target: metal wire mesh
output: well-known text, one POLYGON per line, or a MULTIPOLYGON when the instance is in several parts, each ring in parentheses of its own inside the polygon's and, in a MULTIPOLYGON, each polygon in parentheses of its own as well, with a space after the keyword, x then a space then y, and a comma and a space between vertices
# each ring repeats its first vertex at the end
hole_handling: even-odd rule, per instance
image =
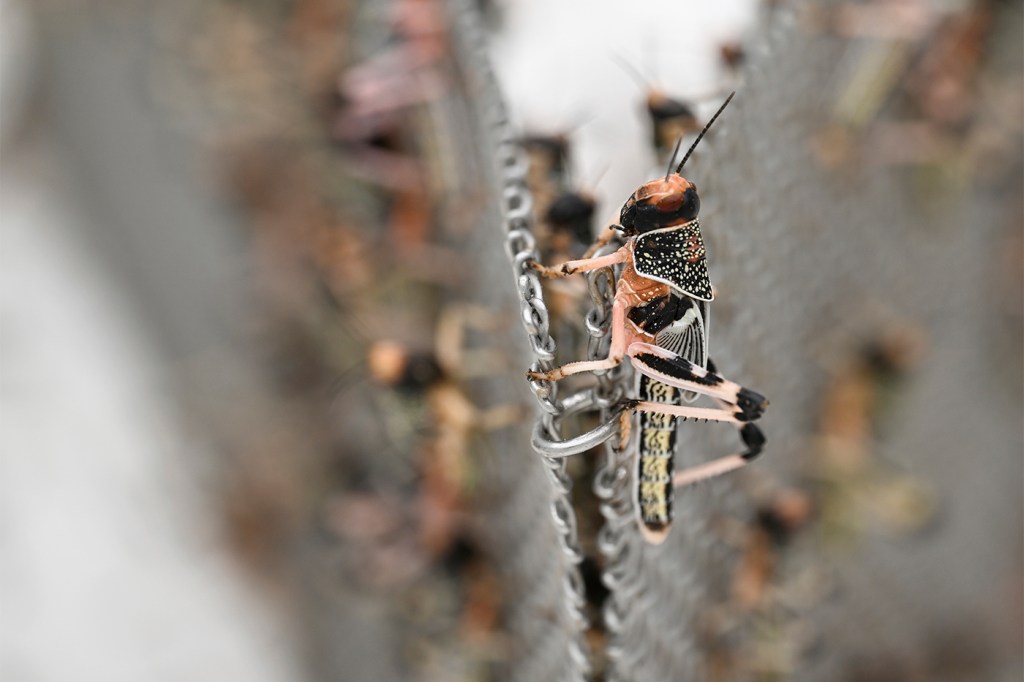
MULTIPOLYGON (((923 657, 933 640, 962 630, 962 617, 994 630, 993 600, 981 604, 970 597, 1013 570, 1004 546, 1020 523, 1019 514, 1006 515, 980 497, 987 488, 1014 497, 1005 479, 1019 480, 1018 392, 999 377, 998 367, 983 350, 998 324, 998 308, 987 295, 986 272, 1006 229, 994 220, 1000 204, 961 188, 939 197, 915 194, 912 176, 869 163, 829 173, 813 154, 812 137, 827 124, 836 93, 838 65, 859 45, 799 26, 800 5, 767 14, 750 46, 750 62, 735 106, 689 168, 688 175, 700 185, 705 207, 702 216, 714 280, 721 289, 714 312, 712 354, 722 371, 770 395, 772 407, 764 422, 770 446, 758 470, 688 490, 678 502, 677 527, 664 547, 645 546, 631 526, 628 459, 613 453, 597 484, 609 522, 601 536, 610 595, 603 623, 611 631, 609 679, 710 679, 711 659, 702 639, 702 618, 715 604, 726 603, 739 549, 722 540, 719 523, 723 518, 750 519, 755 511, 743 479, 755 481, 767 472, 781 480, 795 480, 813 467, 816 409, 835 365, 892 323, 911 323, 925 330, 931 350, 910 387, 900 397, 899 417, 886 432, 882 455, 940 490, 943 507, 963 510, 927 542, 887 545, 875 537, 838 560, 817 543, 795 559, 826 567, 839 587, 839 595, 793 616, 816 631, 825 646, 792 654, 788 674, 795 679, 840 679, 857 674, 855 663, 876 657, 892 660, 923 657), (961 479, 967 452, 992 453, 967 483, 961 479), (949 599, 932 598, 940 589, 949 599)), ((695 463, 730 446, 718 432, 691 426, 680 439, 679 467, 695 463)), ((524 493, 522 511, 544 507, 545 489, 524 493)), ((744 680, 751 670, 735 669, 726 678, 744 680)), ((740 639, 754 637, 748 622, 740 626, 740 639)), ((543 571, 524 562, 520 570, 532 575, 543 571)), ((537 680, 552 671, 530 667, 537 680)), ((558 556, 554 545, 539 556, 558 556)))

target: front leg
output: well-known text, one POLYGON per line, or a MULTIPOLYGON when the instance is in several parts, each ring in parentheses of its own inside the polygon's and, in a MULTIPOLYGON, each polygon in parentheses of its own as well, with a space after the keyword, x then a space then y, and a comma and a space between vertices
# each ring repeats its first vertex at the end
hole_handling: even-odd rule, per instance
POLYGON ((534 261, 529 262, 529 266, 543 276, 551 278, 563 277, 582 272, 590 271, 625 262, 629 258, 625 246, 614 253, 603 256, 570 261, 554 266, 544 266, 534 261))

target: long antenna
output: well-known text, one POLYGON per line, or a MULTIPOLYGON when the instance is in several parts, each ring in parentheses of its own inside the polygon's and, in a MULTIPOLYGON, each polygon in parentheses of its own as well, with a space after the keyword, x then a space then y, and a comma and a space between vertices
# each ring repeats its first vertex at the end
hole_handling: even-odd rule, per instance
POLYGON ((671 171, 674 160, 680 148, 683 137, 681 135, 678 139, 672 154, 670 157, 666 171, 665 182, 667 182, 671 171))
POLYGON ((698 144, 713 124, 733 98, 737 94, 733 91, 706 125, 697 137, 678 166, 675 171, 678 174, 698 144))

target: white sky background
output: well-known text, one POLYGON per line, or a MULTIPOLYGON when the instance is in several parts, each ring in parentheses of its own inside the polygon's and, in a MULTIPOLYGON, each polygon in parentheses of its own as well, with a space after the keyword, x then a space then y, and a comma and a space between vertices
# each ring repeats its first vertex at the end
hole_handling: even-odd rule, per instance
MULTIPOLYGON (((614 214, 629 195, 655 172, 644 106, 645 92, 615 61, 615 55, 635 66, 667 94, 685 99, 731 88, 731 83, 718 63, 718 48, 723 42, 742 39, 754 22, 757 4, 754 0, 727 0, 713 3, 669 1, 623 2, 619 0, 506 0, 502 33, 494 38, 492 59, 517 124, 529 132, 559 132, 585 122, 570 135, 576 184, 591 189, 596 179, 602 217, 614 214)), ((699 113, 706 118, 720 103, 725 93, 700 102, 699 113)))

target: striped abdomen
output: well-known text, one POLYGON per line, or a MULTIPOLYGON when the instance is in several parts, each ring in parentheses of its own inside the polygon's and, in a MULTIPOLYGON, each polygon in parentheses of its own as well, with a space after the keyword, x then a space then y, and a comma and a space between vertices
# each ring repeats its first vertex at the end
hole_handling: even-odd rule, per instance
MULTIPOLYGON (((660 543, 666 537, 673 518, 673 463, 676 441, 676 417, 645 411, 638 414, 639 425, 637 440, 636 504, 642 532, 650 543, 660 543)), ((657 344, 702 367, 707 366, 706 337, 707 305, 687 297, 671 294, 666 301, 655 300, 630 319, 653 335, 657 344)), ((636 380, 637 397, 641 400, 669 404, 694 401, 696 395, 662 383, 640 373, 636 380)))
MULTIPOLYGON (((652 412, 640 412, 637 448, 637 509, 645 536, 650 542, 660 542, 667 532, 672 520, 673 488, 672 484, 673 462, 676 439, 676 417, 652 412)), ((678 405, 680 390, 640 374, 637 379, 637 395, 641 400, 678 405)))

